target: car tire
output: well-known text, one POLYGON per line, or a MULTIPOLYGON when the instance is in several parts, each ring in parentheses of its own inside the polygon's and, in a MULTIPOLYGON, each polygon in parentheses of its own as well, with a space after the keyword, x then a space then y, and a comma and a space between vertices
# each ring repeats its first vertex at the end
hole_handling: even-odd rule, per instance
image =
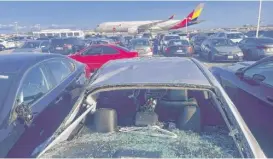
POLYGON ((214 62, 214 58, 211 52, 209 52, 208 55, 208 61, 210 62, 214 62))

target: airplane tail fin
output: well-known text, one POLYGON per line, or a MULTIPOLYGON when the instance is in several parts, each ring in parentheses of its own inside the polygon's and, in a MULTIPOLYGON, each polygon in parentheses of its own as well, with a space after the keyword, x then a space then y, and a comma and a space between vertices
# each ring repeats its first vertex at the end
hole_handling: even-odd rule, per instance
POLYGON ((204 3, 200 3, 187 17, 187 19, 192 21, 196 21, 197 19, 201 14, 204 7, 204 3))
POLYGON ((187 25, 189 26, 191 22, 193 24, 198 22, 197 20, 198 18, 201 14, 204 7, 204 3, 200 3, 187 17, 183 19, 179 22, 177 23, 168 30, 181 28, 187 25))

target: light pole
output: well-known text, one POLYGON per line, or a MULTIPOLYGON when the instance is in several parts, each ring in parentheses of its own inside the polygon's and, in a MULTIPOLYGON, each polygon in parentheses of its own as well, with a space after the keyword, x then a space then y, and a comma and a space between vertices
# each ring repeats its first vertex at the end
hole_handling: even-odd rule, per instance
POLYGON ((260 22, 261 16, 262 4, 262 0, 260 0, 259 7, 258 21, 256 33, 256 38, 258 38, 259 34, 260 22))

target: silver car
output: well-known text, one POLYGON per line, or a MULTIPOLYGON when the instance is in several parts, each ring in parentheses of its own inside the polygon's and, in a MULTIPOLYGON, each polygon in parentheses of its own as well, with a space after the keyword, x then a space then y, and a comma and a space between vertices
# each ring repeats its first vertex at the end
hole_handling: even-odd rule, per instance
POLYGON ((201 56, 206 58, 211 62, 219 60, 220 61, 242 61, 243 59, 243 54, 241 49, 233 42, 229 39, 225 38, 208 38, 203 42, 201 46, 201 50, 200 54, 201 56))
POLYGON ((137 39, 133 39, 130 41, 129 48, 130 49, 135 51, 138 52, 140 57, 143 56, 152 56, 153 54, 153 49, 152 49, 153 47, 149 39, 145 38, 135 38, 137 39))
POLYGON ((257 38, 253 37, 254 38, 246 38, 244 39, 238 44, 239 46, 242 50, 244 54, 244 58, 247 60, 258 60, 267 56, 273 55, 273 38, 261 37, 257 38))

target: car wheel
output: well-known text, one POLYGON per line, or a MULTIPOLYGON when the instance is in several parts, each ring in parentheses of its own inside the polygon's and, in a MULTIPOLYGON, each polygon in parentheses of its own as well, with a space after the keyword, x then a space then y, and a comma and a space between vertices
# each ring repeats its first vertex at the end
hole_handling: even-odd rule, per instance
POLYGON ((212 53, 210 52, 209 51, 208 58, 209 63, 210 62, 214 62, 214 58, 212 53))

